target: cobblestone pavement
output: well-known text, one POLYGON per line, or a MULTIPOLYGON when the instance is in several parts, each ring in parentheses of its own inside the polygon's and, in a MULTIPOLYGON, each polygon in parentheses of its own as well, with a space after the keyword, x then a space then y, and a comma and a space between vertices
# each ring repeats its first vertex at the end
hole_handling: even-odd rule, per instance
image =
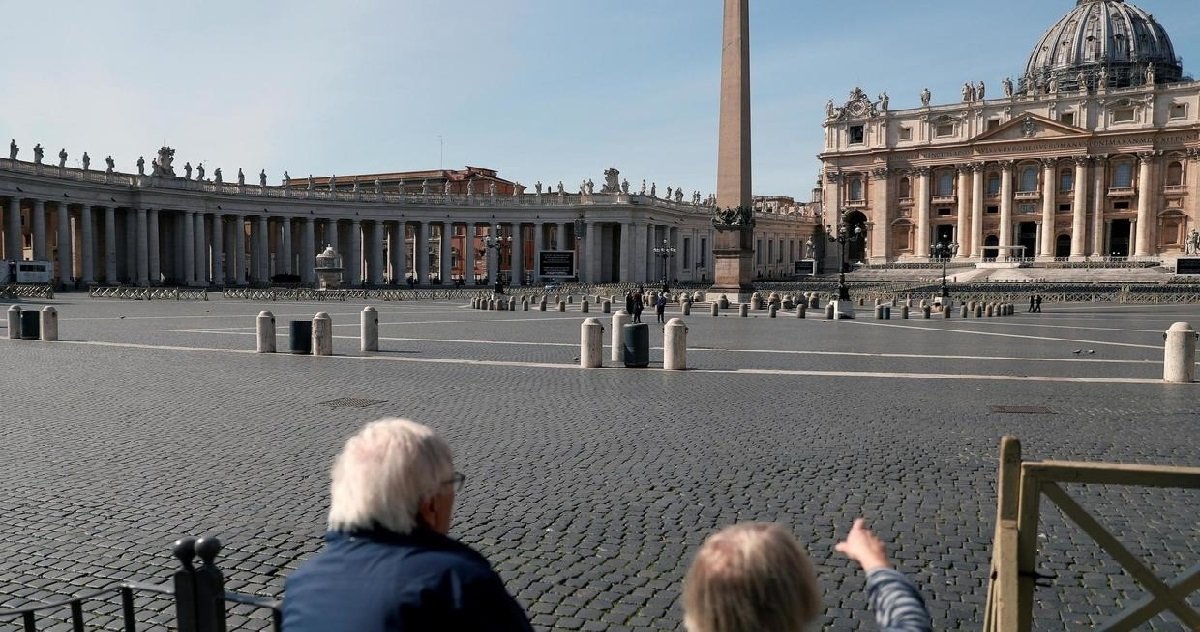
MULTIPOLYGON (((469 481, 459 501, 453 533, 487 554, 540 630, 679 630, 679 583, 694 550, 713 529, 741 520, 779 521, 790 526, 810 551, 824 586, 827 630, 871 629, 859 574, 831 548, 857 515, 866 517, 928 598, 938 630, 980 627, 995 508, 996 453, 1001 435, 1021 437, 1027 458, 1200 465, 1196 410, 1200 386, 1161 385, 1162 331, 1179 319, 1200 325, 1200 307, 1045 305, 1046 313, 997 319, 828 322, 811 319, 693 315, 688 318, 691 371, 578 370, 580 312, 479 312, 448 302, 379 304, 383 352, 367 359, 357 352, 358 304, 108 302, 68 294, 58 299, 62 344, 0 340, 0 423, 0 607, 13 607, 121 579, 165 579, 172 570, 169 542, 184 534, 217 534, 228 546, 222 557, 231 590, 278 596, 284 577, 321 546, 328 466, 344 439, 371 418, 398 414, 432 424, 448 438, 469 481), (272 308, 280 324, 325 310, 334 317, 337 357, 325 358, 252 354, 254 315, 272 308), (1045 406, 1051 413, 1017 415, 994 412, 998 405, 1045 406), (334 408, 321 403, 347 397, 383 401, 365 408, 334 408)), ((1105 553, 1045 503, 1038 571, 1056 578, 1037 592, 1037 629, 1085 628, 1146 595, 1105 553)), ((1075 485, 1067 489, 1162 576, 1174 577, 1200 559, 1200 492, 1075 485)), ((170 620, 169 603, 140 602, 145 620, 161 626, 170 620)), ((265 629, 259 612, 234 620, 243 629, 265 629)), ((1158 618, 1153 630, 1184 630, 1176 619, 1158 618)), ((661 346, 661 328, 651 324, 652 346, 661 346)))

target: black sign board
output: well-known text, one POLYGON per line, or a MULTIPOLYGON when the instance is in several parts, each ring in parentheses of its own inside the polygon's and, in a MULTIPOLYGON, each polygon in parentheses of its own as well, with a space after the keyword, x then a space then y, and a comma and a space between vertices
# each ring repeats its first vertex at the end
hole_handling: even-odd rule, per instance
POLYGON ((572 278, 576 276, 575 269, 575 253, 571 251, 539 251, 538 274, 544 278, 572 278))
POLYGON ((1200 258, 1181 258, 1177 260, 1176 269, 1176 274, 1181 275, 1200 275, 1200 258))

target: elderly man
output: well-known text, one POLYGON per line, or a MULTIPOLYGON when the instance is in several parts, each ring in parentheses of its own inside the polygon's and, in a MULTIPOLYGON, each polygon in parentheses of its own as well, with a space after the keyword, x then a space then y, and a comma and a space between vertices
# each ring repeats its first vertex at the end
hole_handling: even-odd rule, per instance
POLYGON ((526 616, 482 554, 447 536, 455 498, 466 478, 454 470, 449 445, 430 428, 404 419, 384 419, 370 423, 348 440, 332 467, 331 498, 325 549, 302 565, 286 582, 282 627, 289 632, 307 632, 532 631, 526 616))

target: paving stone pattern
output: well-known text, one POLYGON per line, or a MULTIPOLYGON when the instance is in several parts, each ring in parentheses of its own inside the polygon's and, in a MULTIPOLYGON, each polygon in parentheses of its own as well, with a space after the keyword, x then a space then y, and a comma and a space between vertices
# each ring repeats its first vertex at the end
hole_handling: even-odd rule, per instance
MULTIPOLYGON (((182 534, 217 534, 228 546, 220 558, 231 590, 277 597, 286 575, 321 547, 329 465, 343 441, 366 421, 389 414, 431 423, 448 438, 469 481, 459 500, 453 532, 492 560, 539 630, 680 630, 678 594, 691 555, 712 530, 742 520, 778 521, 792 528, 816 562, 826 602, 824 630, 872 629, 859 574, 831 548, 856 517, 864 515, 927 597, 938 629, 978 629, 982 620, 995 509, 996 452, 1001 435, 1021 436, 1027 459, 1070 459, 1196 465, 1200 460, 1196 407, 1200 386, 1032 381, 921 379, 923 373, 1004 376, 1161 378, 1161 332, 1175 319, 1200 323, 1197 307, 1076 306, 1005 319, 836 323, 790 318, 689 316, 692 371, 577 370, 580 313, 478 312, 447 302, 379 305, 383 352, 371 361, 358 358, 357 305, 104 302, 68 295, 56 301, 63 344, 0 340, 0 423, 0 607, 15 607, 119 580, 165 580, 173 569, 169 544, 182 534), (329 310, 334 316, 337 358, 230 353, 253 348, 254 314, 273 308, 281 324, 280 349, 286 349, 286 320, 329 310), (919 376, 789 375, 777 370, 901 373, 919 376), (385 400, 364 408, 337 408, 320 404, 340 397, 385 400), (998 405, 1046 406, 1053 414, 993 413, 998 405), (205 350, 130 347, 129 343, 205 350), (472 363, 478 359, 539 365, 472 363)), ((1039 572, 1055 576, 1054 587, 1037 590, 1037 629, 1085 629, 1146 594, 1112 560, 1046 502, 1040 532, 1039 572)), ((1191 491, 1073 486, 1068 490, 1162 576, 1174 577, 1200 559, 1200 494, 1191 491)), ((170 602, 143 599, 140 616, 153 627, 171 624, 170 602)), ((238 608, 233 629, 267 630, 266 612, 238 608)), ((1149 629, 1184 630, 1176 619, 1159 617, 1149 629)), ((117 607, 90 607, 112 629, 117 607)), ((651 325, 652 345, 661 346, 661 328, 651 325)))

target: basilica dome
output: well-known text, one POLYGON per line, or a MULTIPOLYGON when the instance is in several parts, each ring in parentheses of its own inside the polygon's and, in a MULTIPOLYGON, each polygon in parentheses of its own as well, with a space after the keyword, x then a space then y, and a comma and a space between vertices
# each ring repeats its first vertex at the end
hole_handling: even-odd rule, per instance
POLYGON ((1047 31, 1031 52, 1019 89, 1024 93, 1040 93, 1097 88, 1102 82, 1108 89, 1143 85, 1147 83, 1167 83, 1180 81, 1183 77, 1181 62, 1165 29, 1148 12, 1123 0, 1077 0, 1075 7, 1047 31))

